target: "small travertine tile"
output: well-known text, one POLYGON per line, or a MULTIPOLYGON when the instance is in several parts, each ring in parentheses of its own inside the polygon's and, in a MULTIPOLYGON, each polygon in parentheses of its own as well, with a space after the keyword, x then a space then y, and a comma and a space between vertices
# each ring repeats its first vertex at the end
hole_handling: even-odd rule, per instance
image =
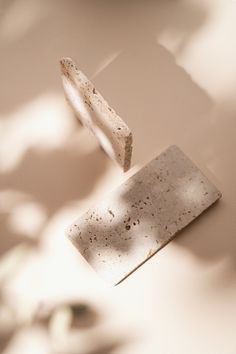
POLYGON ((122 280, 167 243, 181 230, 221 197, 221 193, 216 188, 189 159, 177 146, 171 146, 159 156, 153 160, 109 195, 96 206, 90 209, 75 222, 68 230, 68 234, 73 243, 85 258, 101 276, 114 285, 122 280))
POLYGON ((132 151, 132 135, 130 130, 125 123, 108 104, 102 96, 84 74, 78 70, 74 62, 69 58, 63 58, 60 62, 61 66, 62 78, 66 98, 76 115, 85 126, 89 128, 98 139, 104 151, 126 171, 130 168, 132 151))

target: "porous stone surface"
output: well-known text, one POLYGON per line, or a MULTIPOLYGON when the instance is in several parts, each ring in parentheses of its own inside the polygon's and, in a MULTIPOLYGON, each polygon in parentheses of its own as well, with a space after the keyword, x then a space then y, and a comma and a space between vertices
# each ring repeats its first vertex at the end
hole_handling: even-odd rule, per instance
POLYGON ((221 197, 221 193, 177 146, 171 146, 125 182, 98 204, 90 209, 73 223, 68 230, 69 238, 92 267, 104 278, 113 285, 117 284, 166 244, 181 230, 221 197))
POLYGON ((88 127, 97 138, 105 152, 113 159, 126 171, 130 168, 132 151, 132 135, 130 130, 126 124, 108 104, 94 86, 82 72, 78 70, 74 62, 69 58, 62 58, 60 62, 64 90, 68 102, 81 123, 88 127))

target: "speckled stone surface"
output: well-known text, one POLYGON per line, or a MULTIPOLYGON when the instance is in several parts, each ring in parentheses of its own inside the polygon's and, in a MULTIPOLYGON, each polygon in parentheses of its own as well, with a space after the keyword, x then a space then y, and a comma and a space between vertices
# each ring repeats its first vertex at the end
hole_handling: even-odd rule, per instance
POLYGON ((94 86, 82 72, 78 70, 74 62, 69 58, 63 58, 60 62, 64 90, 68 102, 77 116, 84 125, 89 128, 98 139, 104 151, 122 167, 125 172, 130 168, 132 151, 132 135, 130 130, 125 123, 108 104, 94 86))
POLYGON ((177 146, 171 146, 159 156, 153 160, 109 195, 96 206, 90 209, 73 223, 68 230, 69 238, 85 258, 100 275, 113 285, 117 284, 166 244, 181 230, 221 197, 221 193, 216 188, 177 146))

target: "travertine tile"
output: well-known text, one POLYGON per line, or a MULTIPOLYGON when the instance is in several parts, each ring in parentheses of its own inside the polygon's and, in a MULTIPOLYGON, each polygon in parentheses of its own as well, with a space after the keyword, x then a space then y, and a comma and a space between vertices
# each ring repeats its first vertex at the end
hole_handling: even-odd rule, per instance
POLYGON ((84 257, 100 275, 112 284, 117 284, 168 242, 182 229, 220 198, 221 194, 216 188, 189 159, 177 146, 171 146, 159 156, 153 160, 109 195, 97 205, 78 218, 68 231, 69 237, 84 257))
POLYGON ((95 88, 94 86, 82 72, 78 70, 74 62, 69 58, 64 58, 60 60, 63 85, 67 100, 75 113, 82 123, 90 129, 98 139, 104 151, 122 167, 125 172, 130 168, 132 151, 132 135, 130 130, 125 123, 108 104, 99 92, 95 88))

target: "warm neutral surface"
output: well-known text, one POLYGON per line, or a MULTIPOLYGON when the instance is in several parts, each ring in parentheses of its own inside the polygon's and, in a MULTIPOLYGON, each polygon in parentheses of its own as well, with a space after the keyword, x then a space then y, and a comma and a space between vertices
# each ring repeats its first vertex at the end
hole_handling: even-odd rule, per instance
POLYGON ((104 280, 111 285, 115 285, 119 283, 170 241, 179 232, 199 216, 220 198, 221 194, 216 188, 188 157, 176 146, 170 146, 121 185, 74 221, 68 229, 67 234, 74 245, 82 255, 104 280))
POLYGON ((56 301, 73 297, 91 304, 97 313, 97 322, 77 334, 77 345, 73 344, 76 354, 112 353, 125 354, 236 354, 235 330, 236 326, 236 165, 235 161, 236 141, 235 137, 236 125, 236 47, 235 43, 236 23, 236 2, 229 0, 124 1, 92 0, 76 1, 16 0, 1 1, 0 42, 1 60, 0 155, 0 178, 1 238, 0 249, 1 349, 4 354, 50 353, 49 344, 53 340, 61 348, 62 334, 54 329, 49 333, 43 324, 30 324, 30 319, 39 301, 56 301), (221 191, 224 196, 220 203, 185 230, 167 246, 118 287, 109 290, 80 257, 78 253, 65 237, 64 230, 77 216, 115 187, 131 174, 171 144, 177 144, 186 152, 221 191), (73 118, 64 100, 58 62, 65 55, 73 57, 119 115, 124 118, 134 134, 135 145, 132 170, 124 176, 118 167, 103 154, 94 139, 73 118))

